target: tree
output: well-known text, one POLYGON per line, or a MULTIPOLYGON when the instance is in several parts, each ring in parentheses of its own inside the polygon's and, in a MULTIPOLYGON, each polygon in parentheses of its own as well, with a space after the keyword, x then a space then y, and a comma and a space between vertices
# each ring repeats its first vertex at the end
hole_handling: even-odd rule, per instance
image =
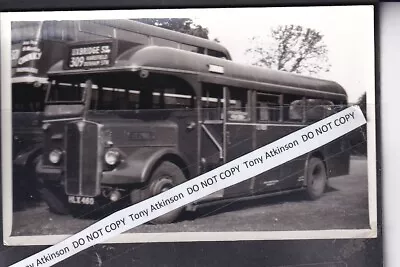
POLYGON ((302 74, 316 74, 323 71, 327 72, 330 68, 327 55, 328 51, 326 45, 323 41, 323 35, 319 32, 313 29, 307 28, 297 25, 286 25, 277 27, 272 29, 269 37, 270 41, 267 45, 260 37, 252 37, 253 47, 245 51, 254 57, 253 65, 263 66, 279 70, 302 74))
POLYGON ((366 92, 364 92, 359 98, 357 102, 357 104, 360 108, 364 115, 365 116, 367 116, 367 109, 366 96, 366 92))
POLYGON ((187 34, 199 37, 206 39, 209 39, 208 34, 209 33, 208 29, 200 25, 194 23, 192 19, 188 18, 144 18, 140 19, 133 19, 136 21, 170 30, 176 31, 187 34))
MULTIPOLYGON (((368 151, 367 144, 367 126, 365 123, 364 125, 360 127, 360 128, 353 132, 348 134, 348 136, 352 150, 352 154, 358 155, 362 155, 366 156, 368 151)), ((364 92, 359 98, 357 102, 356 103, 360 108, 366 118, 367 118, 367 107, 366 96, 366 92, 364 92)))

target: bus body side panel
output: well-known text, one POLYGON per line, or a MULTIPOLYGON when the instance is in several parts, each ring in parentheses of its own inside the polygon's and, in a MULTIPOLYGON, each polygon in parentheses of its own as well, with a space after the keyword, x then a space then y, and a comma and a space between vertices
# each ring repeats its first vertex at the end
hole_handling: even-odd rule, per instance
POLYGON ((328 177, 334 177, 344 175, 349 175, 350 159, 350 146, 348 140, 350 135, 345 135, 345 136, 334 141, 328 144, 324 148, 324 152, 326 159, 325 159, 327 167, 327 173, 328 177))
POLYGON ((197 127, 199 127, 198 122, 197 114, 196 110, 185 110, 181 111, 173 111, 170 116, 171 120, 176 122, 178 126, 178 135, 177 139, 178 143, 178 150, 181 155, 186 159, 189 172, 191 175, 190 179, 199 174, 197 171, 199 163, 198 159, 198 155, 199 151, 197 144, 198 138, 198 134, 197 127))
MULTIPOLYGON (((254 125, 250 124, 242 123, 228 123, 227 126, 226 141, 227 139, 226 149, 227 161, 230 161, 250 152, 254 149, 253 146, 253 135, 254 125)), ((230 197, 242 195, 248 195, 251 189, 252 179, 249 179, 232 186, 225 189, 224 196, 226 197, 230 197)), ((243 171, 246 166, 242 165, 238 167, 243 171)))
MULTIPOLYGON (((304 157, 299 157, 273 169, 257 176, 254 185, 254 192, 259 193, 275 191, 286 190, 301 186, 300 177, 303 176, 304 162, 304 157)), ((277 140, 298 129, 298 126, 286 126, 269 124, 262 127, 258 126, 257 133, 257 148, 261 147, 277 140)), ((269 151, 269 155, 273 156, 273 155, 277 149, 269 151)), ((264 160, 267 160, 267 155, 264 155, 264 160)))
MULTIPOLYGON (((278 186, 280 190, 284 190, 302 187, 304 183, 305 167, 306 161, 307 159, 307 155, 303 155, 298 157, 283 164, 281 168, 281 175, 280 182, 278 186)), ((282 135, 282 137, 298 130, 304 126, 293 126, 287 125, 284 127, 280 127, 279 131, 282 135)), ((282 153, 288 153, 287 151, 282 153)))
MULTIPOLYGON (((253 191, 255 194, 264 193, 268 191, 274 191, 276 187, 276 183, 280 180, 280 172, 281 166, 278 166, 264 173, 259 174, 255 177, 253 187, 253 191)), ((256 144, 257 148, 262 147, 280 138, 278 136, 273 130, 272 132, 268 125, 262 125, 262 128, 259 124, 256 128, 256 144)), ((266 160, 266 155, 263 155, 263 160, 266 160)))

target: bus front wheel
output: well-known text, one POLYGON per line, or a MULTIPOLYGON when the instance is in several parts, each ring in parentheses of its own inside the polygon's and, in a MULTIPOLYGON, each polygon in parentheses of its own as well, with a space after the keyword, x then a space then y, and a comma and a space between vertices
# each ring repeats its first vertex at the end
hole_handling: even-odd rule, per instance
MULTIPOLYGON (((160 164, 154 171, 151 176, 150 181, 150 197, 157 195, 166 191, 186 181, 186 177, 182 171, 178 166, 171 162, 166 161, 160 164)), ((177 220, 184 208, 181 207, 158 217, 149 222, 155 224, 166 224, 171 223, 177 220)))
POLYGON ((327 183, 327 174, 324 162, 320 158, 312 157, 308 162, 306 173, 306 191, 307 195, 311 200, 315 200, 321 197, 325 191, 327 183))
POLYGON ((40 189, 39 190, 40 193, 42 198, 49 208, 50 212, 55 213, 53 214, 65 215, 69 214, 69 211, 66 197, 61 187, 56 186, 49 184, 45 184, 47 185, 42 185, 40 189))

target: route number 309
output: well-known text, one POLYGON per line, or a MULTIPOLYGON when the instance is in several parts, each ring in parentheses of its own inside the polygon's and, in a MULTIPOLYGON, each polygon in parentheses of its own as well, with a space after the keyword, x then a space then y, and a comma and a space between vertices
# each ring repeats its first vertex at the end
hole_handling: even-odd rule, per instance
POLYGON ((85 61, 85 58, 82 56, 78 57, 71 57, 70 63, 69 67, 71 68, 78 67, 82 67, 85 61))

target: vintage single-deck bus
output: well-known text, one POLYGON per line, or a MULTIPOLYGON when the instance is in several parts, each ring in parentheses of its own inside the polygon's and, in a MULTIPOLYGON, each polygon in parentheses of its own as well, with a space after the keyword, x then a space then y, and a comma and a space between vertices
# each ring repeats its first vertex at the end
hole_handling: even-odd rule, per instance
MULTIPOLYGON (((53 211, 60 213, 76 212, 76 207, 95 206, 101 203, 129 199, 132 204, 169 189, 187 180, 280 138, 314 121, 324 118, 347 104, 346 91, 336 83, 237 63, 166 47, 144 46, 133 48, 119 55, 113 54, 113 43, 101 42, 97 44, 71 45, 68 49, 68 57, 51 68, 48 74, 51 82, 47 92, 43 124, 44 136, 44 154, 36 169, 48 190, 48 204, 53 211), (90 59, 94 46, 104 47, 107 63, 91 63, 90 59), (81 53, 84 58, 82 66, 71 65, 73 53, 81 53)), ((189 205, 187 209, 222 201, 304 190, 312 200, 318 198, 323 194, 328 177, 347 174, 349 170, 349 156, 348 145, 345 139, 340 139, 274 169, 209 196, 189 205)), ((176 220, 183 208, 157 218, 155 223, 169 223, 176 220)))
MULTIPOLYGON (((14 140, 13 144, 14 174, 14 196, 23 195, 31 195, 35 193, 35 179, 27 174, 33 172, 32 166, 36 164, 41 152, 41 134, 40 121, 44 105, 45 87, 47 83, 47 72, 50 67, 63 58, 66 42, 76 41, 117 40, 114 50, 119 54, 136 46, 147 45, 165 46, 231 60, 231 56, 226 48, 213 41, 153 26, 130 20, 95 20, 91 21, 54 21, 12 22, 12 67, 13 131, 14 140)), ((79 57, 75 57, 78 61, 74 64, 79 64, 79 57)))

